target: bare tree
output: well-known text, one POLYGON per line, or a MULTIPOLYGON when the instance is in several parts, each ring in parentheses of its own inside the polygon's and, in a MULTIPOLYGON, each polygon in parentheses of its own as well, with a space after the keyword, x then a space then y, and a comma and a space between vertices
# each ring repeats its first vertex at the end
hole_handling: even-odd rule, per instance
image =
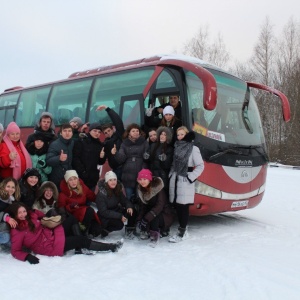
POLYGON ((196 35, 191 39, 187 43, 184 47, 183 53, 185 54, 205 60, 220 67, 221 68, 225 67, 228 62, 230 58, 229 52, 227 50, 221 34, 218 34, 218 37, 211 43, 210 38, 208 26, 204 28, 200 27, 200 28, 196 35))

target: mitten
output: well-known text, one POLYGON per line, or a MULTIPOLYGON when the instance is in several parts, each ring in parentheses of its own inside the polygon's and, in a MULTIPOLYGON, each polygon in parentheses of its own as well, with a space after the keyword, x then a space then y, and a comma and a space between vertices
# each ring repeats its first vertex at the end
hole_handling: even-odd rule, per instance
POLYGON ((140 227, 141 231, 147 231, 147 226, 148 222, 144 219, 142 219, 140 223, 140 227))
POLYGON ((158 157, 160 161, 165 161, 167 157, 165 153, 163 153, 158 156, 158 157))
POLYGON ((46 166, 46 162, 42 160, 39 159, 37 162, 42 168, 45 168, 46 166))
POLYGON ((27 255, 25 260, 27 261, 31 264, 37 264, 39 263, 39 259, 37 257, 30 254, 27 255))
POLYGON ((150 154, 147 152, 146 152, 143 154, 143 158, 147 160, 148 158, 149 160, 150 154))

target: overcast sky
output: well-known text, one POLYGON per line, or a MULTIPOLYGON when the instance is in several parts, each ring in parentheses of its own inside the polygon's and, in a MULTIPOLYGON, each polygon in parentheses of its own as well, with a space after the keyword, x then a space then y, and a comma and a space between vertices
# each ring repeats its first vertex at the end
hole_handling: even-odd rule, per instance
POLYGON ((175 53, 181 53, 186 42, 194 36, 201 27, 209 26, 210 35, 213 40, 220 33, 233 60, 245 61, 251 56, 254 45, 257 41, 260 29, 267 16, 274 25, 274 31, 279 35, 288 21, 292 16, 297 22, 300 9, 300 0, 294 0, 277 1, 271 0, 208 0, 105 0, 53 0, 49 1, 31 0, 14 0, 10 1, 0 0, 1 6, 0 29, 0 92, 7 88, 15 86, 30 86, 66 78, 74 72, 151 56, 156 54, 175 53))

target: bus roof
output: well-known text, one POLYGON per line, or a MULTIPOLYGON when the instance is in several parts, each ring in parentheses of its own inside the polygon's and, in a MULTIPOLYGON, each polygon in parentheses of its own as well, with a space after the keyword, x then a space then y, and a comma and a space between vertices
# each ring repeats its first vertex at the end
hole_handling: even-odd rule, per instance
POLYGON ((142 64, 144 65, 147 64, 151 65, 158 64, 164 60, 170 60, 170 59, 174 60, 185 61, 191 63, 200 65, 202 67, 208 67, 215 70, 224 71, 216 66, 200 59, 193 57, 183 55, 169 54, 163 54, 161 55, 157 55, 150 57, 140 59, 123 63, 107 66, 101 66, 97 68, 88 70, 75 72, 70 75, 69 78, 80 77, 91 75, 100 74, 104 72, 109 70, 124 69, 128 68, 137 67, 142 64))

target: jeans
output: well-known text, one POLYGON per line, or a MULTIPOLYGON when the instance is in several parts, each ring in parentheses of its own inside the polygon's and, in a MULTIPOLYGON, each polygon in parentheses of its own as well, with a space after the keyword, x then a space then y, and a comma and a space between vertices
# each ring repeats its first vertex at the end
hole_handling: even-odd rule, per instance
POLYGON ((10 234, 5 232, 0 232, 0 244, 7 244, 10 240, 10 234))
POLYGON ((128 200, 130 200, 132 196, 135 192, 135 188, 133 188, 125 187, 126 196, 128 200))

